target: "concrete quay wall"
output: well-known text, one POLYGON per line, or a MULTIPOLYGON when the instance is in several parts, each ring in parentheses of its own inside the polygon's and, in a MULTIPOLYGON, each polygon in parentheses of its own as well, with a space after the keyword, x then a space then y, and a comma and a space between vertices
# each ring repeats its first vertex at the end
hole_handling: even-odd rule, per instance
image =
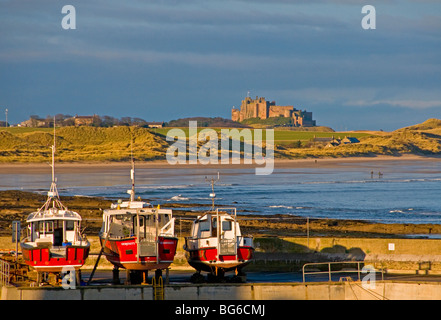
POLYGON ((247 270, 261 270, 274 268, 278 270, 299 271, 304 263, 313 262, 353 260, 362 261, 375 267, 390 272, 398 271, 399 272, 406 271, 414 273, 441 273, 441 239, 414 239, 392 238, 353 238, 313 237, 309 238, 303 237, 282 237, 278 238, 261 238, 256 240, 259 244, 254 261, 247 270))
MULTIPOLYGON (((164 300, 227 300, 231 301, 240 300, 381 300, 385 299, 394 300, 441 300, 441 283, 435 282, 409 282, 387 281, 377 281, 374 288, 364 288, 361 282, 356 282, 302 283, 214 284, 193 285, 189 284, 178 285, 176 284, 164 286, 164 300)), ((118 286, 114 287, 92 286, 73 289, 53 288, 27 288, 1 287, 1 300, 154 300, 153 286, 118 286)))

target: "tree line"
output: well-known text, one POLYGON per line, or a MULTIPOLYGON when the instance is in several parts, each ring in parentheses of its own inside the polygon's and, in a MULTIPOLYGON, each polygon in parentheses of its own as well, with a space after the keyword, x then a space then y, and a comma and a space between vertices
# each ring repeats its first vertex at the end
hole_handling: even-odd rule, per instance
MULTIPOLYGON (((147 126, 148 122, 142 118, 134 117, 126 117, 116 118, 111 116, 105 115, 103 116, 93 115, 93 120, 90 126, 102 127, 125 126, 147 126)), ((47 115, 44 119, 37 115, 31 115, 30 118, 31 126, 45 127, 49 127, 53 126, 54 118, 57 126, 75 126, 75 116, 67 114, 56 114, 55 116, 47 115)))

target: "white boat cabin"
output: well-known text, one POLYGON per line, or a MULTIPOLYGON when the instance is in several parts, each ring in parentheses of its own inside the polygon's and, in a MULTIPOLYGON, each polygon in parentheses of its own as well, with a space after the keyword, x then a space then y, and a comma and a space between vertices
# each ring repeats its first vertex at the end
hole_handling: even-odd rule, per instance
POLYGON ((107 237, 115 239, 121 239, 136 236, 140 238, 147 238, 159 236, 174 236, 174 220, 171 209, 166 209, 154 208, 151 204, 141 201, 127 201, 111 205, 111 209, 104 210, 103 217, 103 222, 100 234, 101 237, 107 237))
POLYGON ((186 242, 189 250, 194 250, 211 247, 219 247, 225 253, 229 252, 235 255, 235 250, 240 246, 252 246, 252 238, 242 236, 239 224, 236 220, 236 208, 219 208, 215 211, 209 212, 199 217, 193 222, 191 230, 191 236, 187 238, 186 242))
POLYGON ((61 210, 57 208, 50 208, 47 210, 34 212, 27 217, 28 229, 28 237, 26 242, 37 246, 40 244, 49 244, 53 246, 81 245, 83 240, 80 234, 81 220, 81 216, 76 212, 68 210, 61 210))
POLYGON ((233 217, 221 212, 218 216, 216 213, 208 213, 202 216, 199 216, 194 222, 192 226, 191 235, 194 237, 203 239, 206 238, 217 237, 219 233, 222 238, 232 239, 236 236, 240 236, 240 228, 238 224, 233 217), (220 229, 218 223, 218 217, 220 221, 220 229))

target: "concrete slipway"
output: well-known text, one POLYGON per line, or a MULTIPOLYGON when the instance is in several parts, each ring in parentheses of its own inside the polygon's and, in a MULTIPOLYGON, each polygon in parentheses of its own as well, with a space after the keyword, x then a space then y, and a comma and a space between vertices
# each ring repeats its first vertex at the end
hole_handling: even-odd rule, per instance
MULTIPOLYGON (((205 284, 198 285, 188 284, 181 284, 165 285, 164 290, 164 300, 228 300, 232 301, 241 300, 386 300, 441 300, 441 282, 427 282, 377 281, 374 288, 364 288, 361 282, 356 281, 346 282, 314 283, 289 283, 205 284)), ((1 287, 1 300, 154 300, 154 290, 152 286, 90 286, 73 289, 53 288, 29 288, 1 287)))

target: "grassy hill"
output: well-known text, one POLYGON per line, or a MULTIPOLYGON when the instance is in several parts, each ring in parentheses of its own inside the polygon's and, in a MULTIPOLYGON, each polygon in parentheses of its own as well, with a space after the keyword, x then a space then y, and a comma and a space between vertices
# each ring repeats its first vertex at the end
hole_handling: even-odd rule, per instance
POLYGON ((286 150, 286 157, 291 158, 318 157, 336 157, 386 155, 414 154, 419 155, 441 155, 441 120, 435 119, 430 119, 422 123, 387 133, 383 132, 376 134, 367 134, 363 137, 359 137, 360 143, 347 145, 343 145, 331 148, 326 148, 295 150, 286 150))
MULTIPOLYGON (((151 133, 148 129, 135 127, 112 127, 108 128, 92 127, 63 127, 56 130, 56 161, 121 161, 130 159, 131 149, 131 140, 133 136, 133 153, 137 160, 148 160, 161 159, 168 145, 164 140, 151 133)), ((0 162, 41 162, 48 161, 52 155, 50 147, 53 143, 53 129, 47 128, 8 128, 0 131, 0 162)))
POLYGON ((400 129, 396 130, 398 131, 411 130, 421 131, 436 130, 440 133, 441 133, 441 120, 439 119, 431 118, 420 124, 418 124, 400 129))
MULTIPOLYGON (((441 120, 435 119, 429 119, 423 123, 390 132, 338 132, 274 130, 275 157, 279 159, 364 156, 385 155, 415 154, 422 155, 441 155, 441 120), (330 147, 325 147, 327 138, 342 138, 349 135, 359 139, 360 143, 330 147)), ((56 160, 63 162, 102 161, 127 161, 130 157, 132 146, 135 159, 142 161, 157 160, 165 160, 166 151, 171 144, 165 140, 169 128, 151 129, 136 127, 119 126, 121 127, 64 127, 56 129, 56 160), (133 138, 133 146, 130 145, 133 138)), ((51 155, 51 146, 53 142, 53 128, 0 128, 0 162, 49 162, 51 155)), ((188 137, 188 127, 181 128, 188 137)), ((222 129, 216 127, 219 136, 222 129)), ((203 130, 203 126, 198 129, 203 130)))

